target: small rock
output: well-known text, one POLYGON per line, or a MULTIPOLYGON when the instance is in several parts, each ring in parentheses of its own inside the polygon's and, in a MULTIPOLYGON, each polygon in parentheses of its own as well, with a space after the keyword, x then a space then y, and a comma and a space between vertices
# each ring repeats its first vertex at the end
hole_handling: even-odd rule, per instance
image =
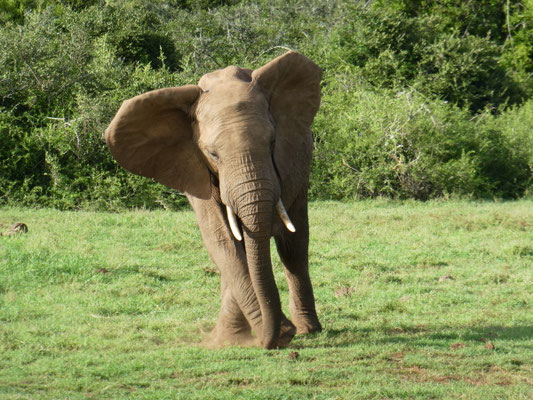
POLYGON ((28 232, 28 228, 26 224, 22 223, 14 223, 7 232, 1 233, 0 232, 0 236, 9 236, 18 234, 22 233, 26 233, 28 232))
POLYGON ((22 223, 14 223, 10 228, 10 230, 16 232, 26 233, 28 232, 28 228, 26 224, 22 223))

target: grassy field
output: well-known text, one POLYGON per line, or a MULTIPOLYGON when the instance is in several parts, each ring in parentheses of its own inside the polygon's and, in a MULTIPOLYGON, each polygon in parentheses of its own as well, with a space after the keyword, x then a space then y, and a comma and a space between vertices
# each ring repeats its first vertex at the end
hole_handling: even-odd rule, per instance
MULTIPOLYGON (((533 391, 533 201, 502 203, 446 202, 403 202, 370 201, 353 203, 316 202, 311 204, 311 265, 319 312, 325 331, 308 337, 297 336, 289 349, 275 351, 233 347, 215 350, 202 347, 202 340, 214 324, 219 305, 219 275, 205 252, 192 212, 134 211, 119 214, 0 208, 0 232, 5 232, 13 222, 26 222, 29 233, 0 237, 0 399, 13 399, 403 399, 532 399, 533 391)), ((287 288, 277 255, 274 268, 286 310, 287 288)))

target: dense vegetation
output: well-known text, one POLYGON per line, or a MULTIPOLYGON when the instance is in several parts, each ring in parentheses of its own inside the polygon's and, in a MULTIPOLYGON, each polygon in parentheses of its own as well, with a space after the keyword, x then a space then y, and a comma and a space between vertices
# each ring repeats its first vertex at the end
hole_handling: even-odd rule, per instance
POLYGON ((341 0, 105 0, 0 0, 0 204, 46 205, 65 209, 85 207, 111 209, 127 206, 174 207, 184 203, 183 196, 152 181, 124 172, 113 162, 102 139, 103 131, 124 99, 154 88, 196 82, 203 73, 232 64, 254 68, 289 49, 299 50, 316 61, 324 69, 323 102, 313 128, 315 136, 315 154, 310 192, 313 198, 345 199, 377 196, 424 199, 439 197, 512 198, 532 195, 533 178, 533 0, 442 1, 384 0, 365 1, 341 0))

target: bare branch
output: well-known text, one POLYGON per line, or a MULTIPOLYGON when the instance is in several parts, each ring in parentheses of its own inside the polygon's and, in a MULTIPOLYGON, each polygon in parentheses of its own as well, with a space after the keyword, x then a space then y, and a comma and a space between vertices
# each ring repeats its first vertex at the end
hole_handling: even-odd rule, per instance
POLYGON ((348 162, 343 158, 342 157, 342 162, 344 166, 354 171, 359 173, 360 171, 348 164, 348 162))

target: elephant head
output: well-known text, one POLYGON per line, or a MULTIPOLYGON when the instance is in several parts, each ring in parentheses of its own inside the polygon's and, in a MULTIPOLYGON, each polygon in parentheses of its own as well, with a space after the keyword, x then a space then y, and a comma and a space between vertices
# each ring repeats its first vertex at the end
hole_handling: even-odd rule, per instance
POLYGON ((136 174, 152 178, 184 193, 190 198, 209 199, 214 195, 227 210, 227 217, 235 238, 243 243, 253 288, 260 306, 263 322, 262 343, 265 348, 276 347, 280 328, 281 308, 270 259, 270 240, 274 222, 279 216, 289 230, 295 230, 286 213, 283 201, 290 203, 296 195, 289 190, 299 178, 307 185, 311 146, 310 126, 319 106, 321 70, 310 60, 297 52, 288 52, 256 70, 229 67, 204 75, 198 84, 154 90, 125 101, 106 131, 106 140, 113 156, 124 168, 136 174))

